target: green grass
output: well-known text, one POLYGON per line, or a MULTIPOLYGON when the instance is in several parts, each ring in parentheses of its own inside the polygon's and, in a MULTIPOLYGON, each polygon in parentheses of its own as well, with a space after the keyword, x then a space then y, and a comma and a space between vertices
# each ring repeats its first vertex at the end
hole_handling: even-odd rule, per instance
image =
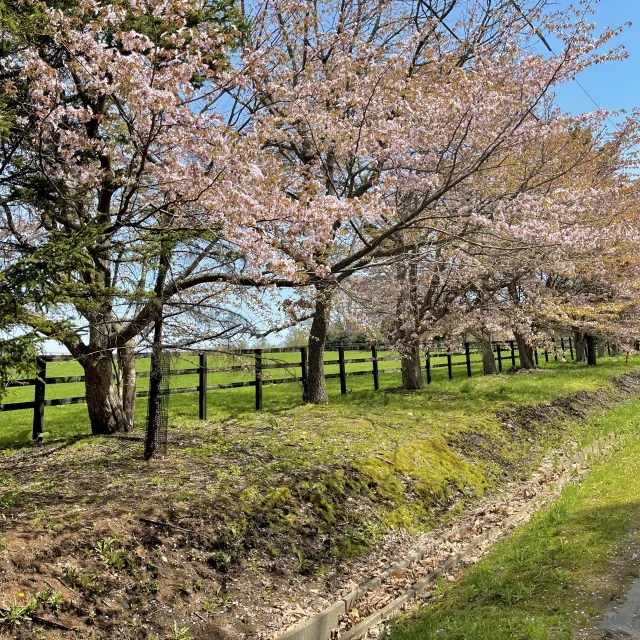
MULTIPOLYGON (((263 364, 282 364, 282 367, 264 370, 264 408, 268 411, 278 411, 302 404, 301 383, 270 385, 268 380, 300 376, 300 354, 296 352, 264 354, 263 364)), ((87 410, 84 404, 45 408, 45 439, 72 438, 90 433, 87 410)), ((208 391, 209 416, 214 420, 221 420, 250 411, 254 405, 255 391, 253 387, 208 391)), ((31 440, 33 409, 0 413, 0 448, 22 446, 31 440)), ((207 375, 207 385, 213 385, 254 380, 253 354, 241 357, 209 356, 207 366, 213 368, 246 367, 246 370, 213 372, 207 375)), ((197 393, 171 395, 170 407, 172 418, 197 418, 198 405, 197 393)), ((382 351, 377 355, 381 358, 392 357, 387 361, 379 362, 380 380, 382 389, 400 385, 400 374, 387 372, 400 366, 396 353, 382 351)), ((85 396, 84 382, 47 385, 46 400, 85 396)), ((76 361, 47 362, 47 377, 83 376, 83 369, 76 361)), ((4 404, 34 401, 34 386, 11 387, 3 400, 4 404)), ((197 373, 171 377, 170 384, 172 389, 194 387, 200 382, 197 373)), ((357 392, 373 388, 372 375, 348 378, 348 390, 357 392)), ((172 370, 198 367, 198 357, 172 357, 172 370)), ((452 357, 455 378, 466 377, 465 357, 458 355, 452 357)), ((142 427, 146 411, 146 398, 138 399, 136 407, 137 424, 142 427)), ((339 380, 330 378, 327 382, 332 403, 340 396, 339 380)), ((346 372, 371 371, 372 363, 347 363, 346 372)), ((433 370, 434 383, 447 381, 447 369, 440 367, 433 370)), ((371 354, 366 351, 346 351, 345 359, 369 358, 371 354)), ((150 371, 149 358, 138 358, 135 369, 140 372, 150 371)), ((473 353, 472 358, 472 370, 475 376, 481 373, 480 355, 473 353)), ((138 391, 148 390, 149 378, 138 378, 136 386, 138 391)), ((329 364, 324 367, 327 374, 338 374, 338 364, 329 364)), ((338 360, 337 352, 325 352, 325 362, 338 360)), ((446 365, 446 357, 433 355, 432 363, 446 365)))
MULTIPOLYGON (((329 380, 330 406, 301 405, 299 385, 267 387, 266 411, 246 410, 252 406, 253 388, 210 392, 210 421, 194 420, 195 396, 190 394, 170 396, 170 461, 176 470, 168 478, 175 489, 189 486, 189 469, 196 465, 195 478, 206 478, 210 489, 195 488, 183 498, 194 506, 194 515, 220 509, 226 526, 251 533, 265 516, 288 535, 315 526, 328 533, 341 523, 338 556, 349 556, 365 550, 381 533, 396 526, 415 530, 428 528, 446 511, 449 515, 506 478, 525 474, 549 447, 582 437, 582 422, 543 407, 532 412, 543 420, 515 431, 496 415, 512 408, 551 402, 556 398, 581 391, 606 390, 616 393, 612 378, 633 369, 637 361, 625 365, 624 357, 604 359, 598 367, 550 362, 548 370, 535 374, 439 379, 421 392, 398 392, 399 374, 386 374, 383 382, 396 392, 373 392, 369 376, 349 378, 349 393, 341 397, 338 379, 329 380), (353 501, 363 508, 353 514, 353 501)), ((50 408, 46 415, 48 438, 88 433, 86 422, 72 420, 79 407, 50 408)), ((79 461, 72 473, 86 473, 84 455, 107 446, 102 439, 78 441, 65 450, 79 461)), ((116 442, 108 462, 137 468, 140 451, 122 450, 116 442)), ((16 431, 26 442, 30 433, 30 423, 14 424, 3 433, 5 447, 16 447, 16 431)), ((107 457, 100 451, 95 464, 106 464, 107 457)), ((140 424, 145 415, 143 401, 138 415, 140 424)), ((157 477, 154 487, 165 480, 157 477)), ((3 416, 13 418, 18 412, 3 416)))
MULTIPOLYGON (((44 440, 73 438, 90 434, 86 404, 46 407, 44 440)), ((235 389, 215 390, 207 392, 209 418, 214 421, 222 421, 251 412, 254 405, 255 391, 253 387, 235 389)), ((0 449, 23 446, 31 441, 33 409, 0 413, 0 449)), ((277 414, 302 404, 302 391, 300 382, 277 385, 265 385, 263 393, 263 407, 266 412, 277 414)), ((247 370, 209 373, 207 379, 208 386, 255 379, 252 369, 253 355, 240 358, 232 358, 221 356, 209 356, 208 367, 246 366, 247 370)), ((448 381, 446 366, 432 369, 433 384, 430 388, 455 390, 476 387, 467 381, 464 355, 457 355, 452 357, 454 381, 448 381)), ((264 373, 264 381, 284 377, 300 376, 299 353, 264 353, 264 364, 282 364, 281 368, 268 369, 264 373)), ((179 420, 197 417, 198 406, 197 393, 170 395, 170 416, 179 420)), ((381 390, 400 386, 400 374, 387 372, 400 366, 392 352, 379 352, 379 357, 391 357, 395 359, 379 363, 381 390)), ((46 399, 55 399, 81 396, 85 395, 84 382, 47 385, 46 399)), ((347 379, 348 394, 346 399, 349 403, 355 395, 364 397, 368 403, 373 385, 372 375, 351 377, 347 379)), ((75 361, 47 363, 47 377, 79 376, 83 374, 81 366, 75 361)), ((34 386, 11 387, 3 400, 4 404, 33 401, 34 386)), ((198 386, 198 374, 172 377, 170 383, 172 389, 198 386)), ((331 404, 343 403, 338 379, 329 379, 327 385, 331 404)), ((192 368, 198 365, 197 356, 172 358, 172 369, 192 368)), ((146 413, 146 399, 140 398, 136 405, 136 425, 142 429, 146 413)), ((478 377, 482 372, 481 355, 472 352, 472 375, 478 377)), ((564 369, 572 367, 572 363, 544 363, 543 351, 539 353, 541 366, 553 369, 564 369)), ((371 363, 353 363, 346 366, 347 372, 371 371, 371 363)), ((607 377, 611 362, 622 365, 623 357, 602 359, 602 369, 607 377)), ((345 359, 370 357, 370 353, 365 351, 346 351, 345 359)), ((150 362, 145 358, 139 358, 135 364, 138 371, 148 371, 150 362)), ((446 356, 433 353, 432 364, 446 365, 446 356)), ((148 377, 137 380, 137 390, 148 390, 148 377)), ((337 374, 339 369, 337 364, 325 366, 326 374, 337 374)), ((326 352, 324 361, 336 361, 338 352, 326 352)), ((503 363, 505 371, 511 364, 511 359, 503 351, 503 363)))
POLYGON ((613 596, 622 594, 633 577, 637 576, 637 565, 628 557, 627 569, 614 569, 613 560, 621 560, 640 544, 640 402, 634 399, 590 421, 593 428, 602 434, 615 430, 627 433, 624 441, 611 458, 598 464, 581 485, 567 487, 557 502, 533 518, 531 522, 499 544, 457 584, 441 583, 436 598, 419 612, 396 623, 390 635, 391 640, 553 640, 570 640, 577 628, 587 627, 592 619, 603 614, 613 596))
MULTIPOLYGON (((261 579, 278 581, 280 576, 341 574, 342 564, 375 547, 381 536, 397 527, 419 532, 445 521, 488 490, 501 488, 505 481, 525 477, 553 444, 570 450, 577 443, 585 443, 619 425, 605 409, 628 399, 632 384, 623 392, 611 379, 631 370, 638 385, 638 361, 610 358, 593 368, 575 364, 550 364, 548 370, 534 374, 465 378, 463 369, 453 381, 446 380, 446 371, 422 392, 373 392, 370 376, 348 378, 349 394, 340 397, 337 380, 330 380, 330 406, 300 405, 300 386, 265 387, 266 411, 252 412, 253 388, 210 393, 210 421, 195 420, 195 396, 170 396, 170 442, 166 454, 144 462, 141 442, 103 437, 74 438, 60 445, 6 450, 1 460, 0 518, 7 518, 0 550, 0 560, 7 569, 0 576, 0 592, 18 591, 24 579, 59 579, 61 567, 74 566, 82 577, 100 574, 107 601, 140 603, 152 616, 159 594, 173 594, 163 602, 177 619, 210 594, 194 594, 182 604, 173 597, 188 573, 195 580, 229 580, 231 600, 240 595, 232 590, 256 586, 250 597, 265 610, 281 598, 281 590, 263 592, 261 579), (119 539, 115 552, 125 552, 132 579, 158 582, 158 594, 131 591, 95 553, 85 553, 107 537, 119 539), (138 516, 178 526, 159 530, 138 520, 138 516), (38 566, 42 574, 26 573, 41 556, 48 560, 38 566), (602 419, 582 420, 588 414, 602 419), (21 536, 28 531, 28 545, 21 536)), ((46 412, 51 433, 53 417, 59 416, 58 435, 74 430, 67 408, 46 412)), ((104 618, 133 621, 129 612, 106 608, 104 618)), ((398 387, 399 375, 386 374, 382 386, 398 387)), ((121 563, 122 556, 107 557, 111 564, 121 563)))

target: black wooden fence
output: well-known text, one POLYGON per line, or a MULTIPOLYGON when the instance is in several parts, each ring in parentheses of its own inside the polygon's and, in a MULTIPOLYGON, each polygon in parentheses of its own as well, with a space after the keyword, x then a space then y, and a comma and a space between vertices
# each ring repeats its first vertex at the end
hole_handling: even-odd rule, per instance
MULTIPOLYGON (((307 400, 307 347, 284 347, 263 349, 247 349, 234 352, 234 356, 253 356, 253 365, 246 366, 208 367, 208 356, 215 352, 200 352, 197 367, 171 370, 171 377, 198 374, 200 383, 196 386, 169 389, 169 394, 198 393, 199 419, 207 419, 207 391, 249 387, 255 387, 255 409, 260 410, 263 404, 263 386, 292 383, 302 383, 302 399, 307 400), (229 373, 248 370, 254 371, 254 380, 207 385, 207 373, 229 373), (264 354, 299 352, 299 362, 281 362, 265 363, 264 354), (264 378, 264 372, 270 369, 296 369, 300 369, 300 374, 281 378, 264 378)), ((39 439, 44 429, 44 412, 46 407, 85 403, 87 399, 83 396, 46 400, 46 385, 85 382, 85 376, 47 377, 47 363, 75 360, 70 356, 49 355, 39 358, 37 378, 12 381, 9 386, 34 386, 34 401, 8 403, 0 406, 1 412, 33 409, 33 439, 39 439)), ((326 379, 340 379, 341 394, 347 394, 346 377, 372 375, 374 391, 380 389, 380 374, 401 372, 401 367, 379 369, 379 363, 387 361, 399 362, 398 355, 378 356, 380 346, 346 345, 335 348, 337 359, 323 361, 325 366, 338 365, 339 373, 324 374, 326 379), (371 353, 369 357, 345 359, 345 351, 366 351, 371 353), (348 371, 345 365, 371 363, 371 370, 348 371)), ((427 384, 432 383, 432 370, 446 367, 448 379, 453 379, 454 368, 466 367, 466 376, 472 377, 472 364, 481 364, 482 360, 472 356, 481 354, 478 344, 466 342, 462 351, 443 350, 425 351, 424 364, 427 384)), ((518 349, 514 341, 491 343, 498 369, 501 373, 505 366, 515 368, 518 349)), ((571 361, 574 355, 572 338, 560 338, 560 352, 554 344, 551 354, 556 362, 568 346, 571 361)), ((540 355, 538 349, 534 349, 535 364, 544 356, 545 362, 549 361, 550 352, 546 348, 540 355)), ((150 372, 137 372, 137 378, 150 378, 150 372)), ((148 397, 149 391, 137 391, 136 397, 148 397)), ((194 357, 195 353, 189 352, 188 357, 194 357)), ((148 357, 147 353, 138 357, 148 357)))

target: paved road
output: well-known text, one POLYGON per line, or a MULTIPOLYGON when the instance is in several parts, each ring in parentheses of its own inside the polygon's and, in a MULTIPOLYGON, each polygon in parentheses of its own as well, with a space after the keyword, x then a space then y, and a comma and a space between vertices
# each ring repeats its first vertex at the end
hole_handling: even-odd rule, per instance
POLYGON ((636 580, 632 586, 624 603, 620 605, 613 606, 608 612, 600 627, 606 633, 603 638, 630 638, 634 640, 640 640, 640 580, 636 580))

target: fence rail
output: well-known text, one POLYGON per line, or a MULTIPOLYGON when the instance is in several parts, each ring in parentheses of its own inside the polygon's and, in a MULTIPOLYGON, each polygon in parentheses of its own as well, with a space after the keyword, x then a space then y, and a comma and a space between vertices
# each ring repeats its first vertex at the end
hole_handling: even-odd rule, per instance
MULTIPOLYGON (((208 367, 208 355, 220 355, 214 351, 198 352, 198 366, 172 370, 170 376, 199 375, 198 385, 169 389, 169 394, 198 393, 198 413, 200 419, 207 419, 207 391, 230 389, 255 386, 255 406, 257 410, 262 409, 262 387, 266 386, 301 382, 303 402, 307 400, 307 390, 308 368, 306 347, 281 347, 277 348, 237 350, 233 355, 252 356, 253 364, 222 367, 208 367), (207 373, 254 372, 254 379, 216 384, 207 384, 207 373), (264 362, 265 354, 292 353, 300 353, 299 362, 264 362), (274 369, 300 369, 300 374, 277 378, 265 378, 263 372, 274 369)), ((86 398, 82 396, 54 399, 46 399, 46 387, 51 385, 86 382, 85 376, 47 376, 47 363, 75 361, 72 356, 51 355, 38 358, 38 378, 14 380, 10 383, 10 387, 34 386, 34 401, 8 403, 0 406, 2 412, 34 409, 32 438, 39 439, 44 429, 44 408, 48 407, 86 403, 86 398)), ((385 362, 400 362, 400 357, 393 355, 379 356, 378 351, 387 347, 346 344, 326 351, 337 351, 338 358, 324 361, 325 366, 338 366, 339 373, 325 373, 325 379, 340 379, 341 394, 347 394, 346 379, 350 377, 372 375, 374 389, 379 391, 379 379, 381 374, 401 372, 401 367, 379 369, 379 364, 385 362), (371 369, 347 372, 346 365, 371 363, 371 369), (345 358, 346 351, 368 351, 371 355, 367 357, 345 358)), ((432 383, 432 370, 446 368, 448 379, 453 379, 454 368, 465 367, 467 376, 472 377, 472 365, 482 363, 480 349, 477 343, 466 342, 462 351, 445 350, 427 351, 424 355, 424 366, 427 384, 432 383), (455 362, 453 358, 465 358, 455 362)), ((491 343, 498 370, 502 372, 505 365, 515 367, 518 349, 514 341, 491 343)), ((567 345, 573 361, 574 353, 572 338, 560 338, 561 352, 553 347, 551 354, 557 362, 559 353, 564 355, 567 345)), ((535 348, 534 353, 536 366, 540 360, 539 350, 544 355, 545 361, 549 361, 549 350, 535 348)), ((136 378, 150 378, 150 371, 136 372, 136 378)), ((136 398, 148 397, 150 391, 136 391, 136 398)), ((189 352, 175 355, 194 357, 195 353, 189 352)), ((144 358, 150 354, 139 354, 144 358)))

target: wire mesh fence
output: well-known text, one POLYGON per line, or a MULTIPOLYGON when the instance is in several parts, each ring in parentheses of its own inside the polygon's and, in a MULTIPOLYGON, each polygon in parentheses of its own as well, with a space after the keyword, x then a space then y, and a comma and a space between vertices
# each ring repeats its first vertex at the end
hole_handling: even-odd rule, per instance
POLYGON ((159 348, 153 359, 157 366, 152 368, 150 379, 150 386, 148 398, 146 435, 145 436, 145 458, 150 458, 157 453, 166 451, 168 436, 168 418, 169 414, 168 401, 169 397, 171 369, 170 364, 170 357, 159 348))

